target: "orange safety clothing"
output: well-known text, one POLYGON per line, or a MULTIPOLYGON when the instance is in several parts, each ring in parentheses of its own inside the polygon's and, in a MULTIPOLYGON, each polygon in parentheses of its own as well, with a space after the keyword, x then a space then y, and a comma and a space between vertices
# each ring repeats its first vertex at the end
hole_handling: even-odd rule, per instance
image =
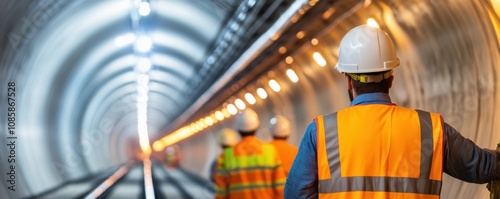
POLYGON ((256 136, 245 136, 236 146, 224 149, 223 155, 218 157, 217 164, 217 171, 215 177, 216 199, 229 198, 245 199, 256 198, 283 198, 283 190, 286 179, 286 175, 274 146, 270 144, 262 142, 256 136))
POLYGON ((387 198, 409 198, 438 199, 440 195, 443 169, 443 122, 441 116, 437 114, 390 105, 373 104, 353 106, 332 114, 317 117, 315 121, 318 128, 317 133, 317 144, 318 184, 319 198, 347 198, 351 199, 364 198, 380 199, 387 198))
POLYGON ((271 143, 276 149, 281 160, 284 169, 287 175, 289 175, 288 174, 298 151, 298 148, 294 146, 289 144, 286 140, 280 139, 274 139, 271 143))

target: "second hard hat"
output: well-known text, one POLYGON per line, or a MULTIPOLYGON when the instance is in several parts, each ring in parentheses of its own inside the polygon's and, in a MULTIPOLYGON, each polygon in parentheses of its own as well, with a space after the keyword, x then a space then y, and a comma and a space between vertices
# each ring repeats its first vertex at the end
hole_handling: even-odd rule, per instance
POLYGON ((249 108, 246 108, 238 114, 236 118, 237 128, 240 132, 250 132, 255 131, 259 127, 260 123, 258 116, 256 112, 249 108))
POLYGON ((231 146, 235 146, 238 142, 238 138, 237 133, 230 129, 226 128, 224 128, 218 133, 217 138, 217 142, 220 144, 218 145, 233 147, 231 146))
POLYGON ((365 25, 355 27, 351 30, 342 38, 339 49, 338 61, 335 67, 340 73, 370 73, 388 71, 397 67, 400 63, 400 62, 396 55, 395 47, 391 39, 387 33, 378 28, 365 25))
POLYGON ((270 122, 270 129, 272 133, 273 137, 288 137, 290 134, 290 123, 286 117, 279 115, 277 115, 271 119, 270 122))

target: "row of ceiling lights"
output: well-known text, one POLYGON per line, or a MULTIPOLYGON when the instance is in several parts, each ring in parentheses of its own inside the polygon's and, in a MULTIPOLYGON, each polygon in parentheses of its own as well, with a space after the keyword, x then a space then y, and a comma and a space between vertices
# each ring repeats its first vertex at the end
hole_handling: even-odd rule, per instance
MULTIPOLYGON (((153 149, 156 151, 162 151, 167 146, 171 145, 192 135, 202 131, 207 128, 232 116, 237 114, 239 110, 244 110, 248 106, 256 104, 257 101, 254 95, 250 92, 246 92, 242 98, 235 97, 233 102, 222 106, 219 110, 213 111, 211 114, 201 118, 194 122, 181 128, 153 143, 153 149)), ((268 82, 269 88, 276 93, 281 91, 281 85, 276 79, 270 79, 268 82)), ((294 70, 289 68, 284 72, 292 83, 298 82, 299 78, 294 70)), ((322 55, 318 52, 313 53, 313 58, 320 67, 326 66, 326 62, 322 55)), ((258 97, 263 100, 268 97, 268 93, 262 86, 254 90, 258 97)), ((289 55, 288 60, 294 60, 289 55)))
MULTIPOLYGON (((148 94, 149 90, 149 82, 150 78, 148 73, 151 68, 152 63, 147 54, 150 50, 153 44, 151 40, 144 32, 140 26, 141 18, 149 15, 151 10, 149 2, 146 0, 134 0, 134 9, 132 15, 132 23, 136 34, 130 37, 129 43, 135 42, 134 49, 139 58, 135 68, 138 74, 137 79, 137 89, 138 93, 137 97, 138 129, 139 142, 142 153, 149 157, 152 151, 150 145, 147 121, 148 94), (138 37, 135 35, 141 35, 138 37), (138 12, 139 16, 136 15, 138 12)), ((148 158, 144 158, 143 164, 145 195, 147 199, 154 199, 155 197, 151 169, 151 163, 148 158)))
MULTIPOLYGON (((174 144, 184 139, 202 131, 207 128, 232 116, 237 114, 238 110, 244 110, 247 106, 243 100, 239 98, 235 98, 234 103, 227 103, 227 105, 223 105, 220 109, 215 111, 211 114, 201 118, 190 124, 180 128, 172 133, 158 140, 153 143, 153 149, 156 151, 161 151, 166 147, 174 144)), ((320 52, 313 52, 312 57, 320 67, 326 67, 327 62, 320 52)), ((289 68, 285 70, 285 73, 291 82, 295 83, 299 81, 299 78, 293 69, 289 68)), ((268 84, 272 91, 278 93, 281 89, 280 83, 274 79, 269 79, 268 84)), ((243 95, 248 104, 253 105, 257 103, 256 99, 252 93, 248 92, 243 95)), ((268 95, 265 89, 261 87, 256 89, 256 93, 262 100, 266 99, 268 95)), ((373 27, 379 27, 377 23, 374 19, 371 18, 367 20, 367 24, 373 27)), ((292 64, 293 60, 293 57, 289 56, 284 59, 287 64, 292 64)), ((317 45, 319 43, 318 39, 314 38, 310 41, 313 45, 317 45)))
MULTIPOLYGON (((211 114, 201 118, 195 122, 194 122, 179 129, 157 141, 153 142, 153 149, 156 151, 162 151, 165 147, 173 144, 177 142, 201 131, 238 113, 238 110, 243 110, 248 106, 241 98, 236 98, 233 103, 229 103, 220 109, 215 111, 211 114)), ((268 84, 272 91, 277 92, 281 91, 280 83, 274 79, 269 79, 268 84)), ((249 105, 254 105, 257 101, 253 94, 247 91, 243 96, 246 101, 249 105)), ((286 73, 291 82, 295 83, 299 81, 297 74, 291 69, 287 69, 286 73)), ((267 98, 268 94, 263 87, 256 88, 256 95, 262 100, 267 98)))
MULTIPOLYGON (((150 51, 153 44, 150 38, 141 31, 139 24, 141 18, 149 15, 151 10, 150 5, 146 0, 134 0, 134 7, 139 15, 139 19, 137 21, 135 29, 136 33, 134 34, 129 34, 115 38, 115 44, 118 46, 123 46, 129 44, 134 43, 134 50, 140 57, 135 67, 136 72, 138 73, 137 80, 137 118, 139 142, 142 153, 147 155, 151 154, 151 148, 149 143, 149 139, 147 121, 147 114, 148 100, 149 86, 148 86, 150 78, 148 73, 152 64, 150 59, 145 54, 150 51)), ((134 10, 132 14, 136 14, 134 10)))

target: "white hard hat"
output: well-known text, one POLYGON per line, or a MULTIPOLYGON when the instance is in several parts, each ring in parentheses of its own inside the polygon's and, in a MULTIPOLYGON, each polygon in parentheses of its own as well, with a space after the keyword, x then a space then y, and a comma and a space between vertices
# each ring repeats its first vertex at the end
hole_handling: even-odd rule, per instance
POLYGON ((400 63, 400 62, 396 55, 395 47, 391 39, 387 33, 378 28, 366 25, 362 25, 354 28, 347 33, 340 42, 338 61, 335 67, 340 73, 370 73, 388 71, 397 67, 400 63))
POLYGON ((279 115, 277 115, 271 119, 270 122, 270 129, 274 137, 288 137, 290 134, 290 123, 286 117, 279 115))
POLYGON ((257 113, 251 109, 250 108, 246 108, 237 115, 236 121, 238 130, 242 132, 249 132, 254 131, 259 127, 260 123, 257 113))
POLYGON ((224 128, 218 133, 217 138, 217 142, 220 144, 218 145, 229 146, 231 147, 234 146, 238 143, 238 138, 237 133, 230 129, 226 128, 224 128))

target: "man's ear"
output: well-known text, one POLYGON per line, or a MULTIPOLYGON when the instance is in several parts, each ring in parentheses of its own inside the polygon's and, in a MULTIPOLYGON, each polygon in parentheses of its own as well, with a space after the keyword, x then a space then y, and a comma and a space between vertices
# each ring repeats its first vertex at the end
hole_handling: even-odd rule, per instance
POLYGON ((393 80, 394 80, 394 76, 391 75, 389 78, 389 88, 393 87, 392 86, 393 80))
POLYGON ((352 90, 353 88, 352 81, 349 75, 345 74, 346 84, 347 82, 347 88, 348 90, 352 90))

